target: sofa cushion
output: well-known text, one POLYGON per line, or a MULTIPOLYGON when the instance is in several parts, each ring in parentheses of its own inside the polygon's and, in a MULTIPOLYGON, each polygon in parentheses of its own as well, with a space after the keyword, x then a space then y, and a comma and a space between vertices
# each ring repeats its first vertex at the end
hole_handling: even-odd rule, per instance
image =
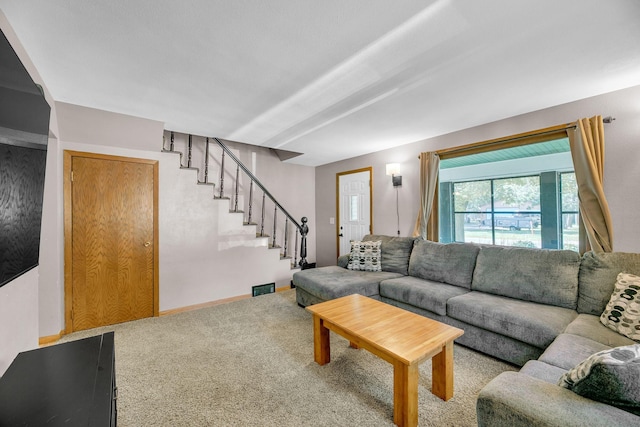
POLYGON ((388 298, 441 315, 446 315, 446 303, 449 298, 469 292, 469 290, 460 287, 437 282, 429 281, 410 276, 400 277, 400 278, 385 280, 380 283, 380 296, 388 298))
POLYGON ((380 251, 381 241, 370 241, 366 242, 358 241, 351 241, 351 248, 350 255, 347 267, 349 270, 370 271, 374 272, 382 270, 380 262, 381 260, 381 249, 380 251))
POLYGON ((566 333, 563 333, 557 337, 538 359, 540 361, 566 370, 570 370, 582 361, 594 353, 611 348, 611 347, 588 338, 566 333))
POLYGON ((614 286, 614 290, 605 309, 600 317, 600 321, 607 327, 635 341, 640 341, 640 277, 632 274, 620 273, 614 286))
POLYGON ((579 314, 567 327, 564 332, 564 333, 582 336, 611 347, 614 347, 633 344, 634 341, 604 326, 600 321, 599 316, 584 314, 579 314))
POLYGON ((449 299, 447 303, 447 315, 455 319, 513 338, 540 348, 545 348, 556 338, 577 315, 574 310, 524 301, 473 291, 472 292, 449 299))
POLYGON ((394 272, 406 275, 408 274, 409 259, 414 243, 415 238, 411 237, 396 237, 381 235, 365 235, 362 240, 365 241, 382 241, 381 248, 382 271, 394 272))
POLYGON ((557 384, 585 397, 612 405, 636 414, 640 416, 640 343, 606 350, 594 354, 587 358, 562 376, 557 384))
POLYGON ((547 382, 553 384, 557 384, 558 381, 567 370, 558 367, 553 365, 542 362, 538 360, 530 360, 521 368, 520 372, 547 382))
POLYGON ((478 427, 548 427, 552 426, 575 427, 621 427, 638 426, 638 416, 610 405, 588 399, 561 387, 519 372, 503 372, 487 384, 478 395, 476 408, 478 427))
POLYGON ((478 255, 472 283, 471 289, 488 293, 505 296, 517 299, 572 309, 576 308, 578 293, 578 275, 580 264, 580 257, 578 253, 567 250, 556 250, 493 246, 483 246, 478 255))
POLYGON ((577 310, 581 313, 591 314, 599 316, 603 311, 613 291, 617 276, 620 272, 624 272, 636 275, 640 275, 640 253, 626 253, 622 252, 602 253, 587 252, 583 255, 579 275, 579 293, 577 310))
POLYGON ((417 240, 414 246, 409 263, 409 275, 423 279, 451 284, 469 289, 471 285, 471 281, 476 263, 476 258, 480 249, 477 245, 469 243, 451 243, 445 244, 424 240, 417 240))
POLYGON ((329 300, 356 293, 366 296, 374 296, 379 294, 379 284, 382 280, 401 277, 401 274, 389 272, 370 272, 349 270, 338 266, 327 266, 318 268, 308 269, 296 272, 293 276, 293 282, 296 287, 301 287, 310 294, 324 300, 329 300))

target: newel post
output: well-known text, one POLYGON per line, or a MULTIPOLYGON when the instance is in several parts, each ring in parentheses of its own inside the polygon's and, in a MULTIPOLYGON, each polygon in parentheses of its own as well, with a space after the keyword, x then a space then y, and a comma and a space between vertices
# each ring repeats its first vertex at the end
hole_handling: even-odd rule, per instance
POLYGON ((307 222, 308 220, 306 216, 301 218, 302 225, 300 229, 301 237, 301 245, 299 266, 303 268, 307 265, 307 259, 306 261, 307 251, 307 247, 306 240, 309 229, 307 222))

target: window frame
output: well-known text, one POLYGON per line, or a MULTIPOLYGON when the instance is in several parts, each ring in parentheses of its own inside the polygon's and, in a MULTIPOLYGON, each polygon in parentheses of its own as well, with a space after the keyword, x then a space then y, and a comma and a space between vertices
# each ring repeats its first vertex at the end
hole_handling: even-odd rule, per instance
MULTIPOLYGON (((568 137, 567 130, 575 128, 575 123, 566 123, 563 124, 528 132, 521 133, 499 138, 488 140, 437 150, 436 153, 441 160, 504 149, 545 142, 568 137)), ((431 215, 429 221, 429 232, 427 238, 433 241, 438 241, 440 232, 439 205, 440 196, 439 191, 440 184, 438 175, 435 191, 431 215)), ((579 247, 582 248, 585 238, 584 225, 583 227, 581 216, 579 214, 579 247)))

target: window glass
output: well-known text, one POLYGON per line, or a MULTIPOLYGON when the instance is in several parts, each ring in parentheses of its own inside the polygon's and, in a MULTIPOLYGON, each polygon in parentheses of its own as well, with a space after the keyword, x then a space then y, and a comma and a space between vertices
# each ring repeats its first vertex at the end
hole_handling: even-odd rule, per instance
POLYGON ((474 153, 441 160, 439 182, 439 239, 443 242, 473 242, 477 243, 538 248, 563 248, 577 250, 579 241, 577 188, 567 137, 543 142, 474 153))
POLYGON ((359 199, 358 195, 351 195, 350 198, 350 221, 358 221, 359 219, 359 199))
POLYGON ((561 192, 562 228, 562 240, 564 249, 579 250, 579 207, 577 186, 575 173, 564 173, 560 174, 561 192))

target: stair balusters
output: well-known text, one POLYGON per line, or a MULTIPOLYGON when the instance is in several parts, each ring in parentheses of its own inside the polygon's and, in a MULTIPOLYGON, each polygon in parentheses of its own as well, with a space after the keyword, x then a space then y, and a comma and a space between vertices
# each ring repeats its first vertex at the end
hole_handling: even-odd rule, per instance
POLYGON ((252 217, 253 197, 253 189, 254 185, 253 178, 250 183, 249 197, 248 206, 248 211, 247 224, 252 224, 252 217))
POLYGON ((291 264, 292 268, 295 268, 296 266, 296 261, 298 254, 298 247, 299 235, 299 231, 297 227, 296 229, 295 242, 294 251, 294 255, 292 259, 292 263, 291 264))
POLYGON ((190 133, 188 136, 188 151, 187 164, 187 168, 191 168, 192 160, 192 136, 190 133))
POLYGON ((235 195, 234 212, 238 212, 238 208, 239 188, 239 171, 240 169, 238 164, 236 168, 235 187, 235 195))
POLYGON ((265 200, 266 194, 267 193, 263 192, 262 200, 261 215, 261 227, 260 236, 264 236, 264 230, 265 210, 265 200))
POLYGON ((204 176, 204 184, 208 184, 209 161, 209 139, 207 136, 206 141, 205 147, 204 176))
POLYGON ((220 173, 220 177, 219 186, 220 186, 219 191, 219 198, 224 198, 224 170, 225 156, 225 152, 223 148, 221 159, 220 173))
POLYGON ((283 258, 287 258, 288 244, 288 232, 289 222, 288 218, 285 218, 284 235, 283 254, 283 258))
POLYGON ((277 206, 274 206, 273 223, 273 228, 272 243, 271 247, 276 249, 277 245, 276 233, 277 229, 277 206))
MULTIPOLYGON (((303 216, 301 226, 278 202, 258 180, 252 172, 217 138, 211 138, 221 146, 222 150, 220 161, 220 173, 218 187, 214 194, 215 198, 224 199, 225 162, 228 155, 236 164, 235 183, 233 205, 231 212, 243 212, 247 208, 246 224, 255 225, 253 216, 254 198, 254 186, 256 185, 263 191, 261 208, 260 229, 256 236, 268 238, 268 248, 282 248, 281 258, 288 258, 290 242, 289 229, 290 223, 295 226, 294 253, 291 262, 292 269, 298 266, 303 267, 308 263, 306 259, 307 253, 306 240, 308 231, 307 218, 303 216), (250 180, 248 200, 241 203, 240 198, 240 177, 241 170, 250 180), (274 203, 273 212, 273 218, 267 218, 266 211, 267 197, 274 203), (273 230, 270 237, 265 234, 265 224, 272 219, 273 221, 273 230), (285 216, 278 229, 278 210, 285 216), (279 238, 283 246, 277 245, 279 238), (301 254, 298 262, 298 252, 301 254)), ((188 142, 183 139, 176 140, 174 131, 170 131, 170 150, 164 150, 164 142, 165 138, 163 135, 163 150, 181 154, 180 167, 185 168, 192 168, 194 154, 200 155, 204 151, 204 164, 203 181, 199 180, 200 174, 198 174, 198 183, 209 184, 210 145, 211 137, 203 138, 205 145, 202 151, 196 149, 195 154, 193 135, 188 135, 188 142), (184 154, 180 150, 181 146, 186 152, 187 161, 185 167, 182 160, 184 154), (181 144, 176 152, 175 144, 181 144)), ((200 159, 195 160, 202 164, 200 159)))

